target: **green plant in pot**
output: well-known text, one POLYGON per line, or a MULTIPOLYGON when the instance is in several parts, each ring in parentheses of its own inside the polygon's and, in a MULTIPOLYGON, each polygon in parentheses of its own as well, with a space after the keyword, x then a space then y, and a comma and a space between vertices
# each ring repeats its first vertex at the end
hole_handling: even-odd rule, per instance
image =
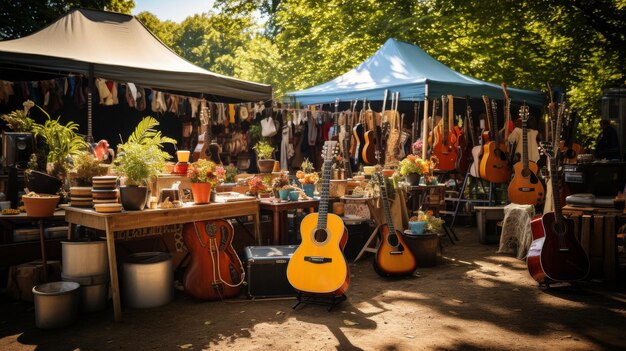
POLYGON ((108 167, 91 152, 86 150, 79 152, 73 159, 73 165, 69 173, 70 180, 73 186, 87 187, 92 185, 92 178, 96 176, 105 176, 108 172, 108 167))
POLYGON ((260 173, 269 173, 273 171, 275 161, 273 158, 274 151, 274 147, 265 140, 260 140, 253 148, 258 156, 257 164, 260 173))
POLYGON ((138 124, 126 143, 118 146, 121 151, 114 163, 114 169, 122 176, 126 177, 125 186, 120 187, 120 199, 125 210, 141 210, 145 207, 148 191, 147 185, 150 180, 156 177, 159 172, 164 168, 167 160, 171 159, 171 155, 163 150, 163 145, 166 143, 176 144, 176 140, 162 135, 161 132, 154 129, 160 123, 154 118, 148 115, 138 124))

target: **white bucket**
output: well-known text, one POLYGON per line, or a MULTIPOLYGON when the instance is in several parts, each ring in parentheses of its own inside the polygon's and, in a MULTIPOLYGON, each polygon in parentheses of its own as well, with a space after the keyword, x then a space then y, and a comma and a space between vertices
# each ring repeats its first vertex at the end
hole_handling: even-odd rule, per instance
POLYGON ((148 308, 161 306, 170 302, 173 296, 173 272, 172 259, 169 254, 160 252, 144 252, 130 255, 123 266, 123 280, 124 304, 132 308, 148 308))
POLYGON ((80 240, 78 241, 62 241, 62 260, 63 274, 67 276, 76 277, 83 277, 104 275, 108 275, 108 258, 107 254, 106 241, 86 241, 80 240))
POLYGON ((79 284, 74 282, 52 282, 50 283, 40 284, 33 287, 32 291, 34 295, 35 315, 36 327, 43 329, 50 329, 61 328, 72 324, 75 320, 77 315, 79 298, 78 293, 79 284))

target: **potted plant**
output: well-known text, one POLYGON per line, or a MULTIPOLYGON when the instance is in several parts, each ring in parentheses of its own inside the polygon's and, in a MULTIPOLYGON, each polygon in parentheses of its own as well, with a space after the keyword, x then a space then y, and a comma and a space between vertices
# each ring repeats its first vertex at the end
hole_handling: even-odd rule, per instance
POLYGON ((399 162, 399 173, 406 177, 406 181, 411 185, 418 185, 421 176, 425 173, 429 172, 430 168, 429 162, 424 160, 418 156, 410 154, 404 159, 399 162))
POLYGON ((281 200, 287 200, 289 191, 293 189, 289 188, 285 188, 289 185, 289 176, 288 172, 281 172, 278 176, 272 180, 272 188, 275 197, 280 197, 281 200))
POLYGON ((253 148, 258 156, 257 164, 260 173, 269 173, 273 170, 275 162, 273 158, 274 151, 274 147, 264 140, 260 140, 253 148))
POLYGON ((189 168, 187 175, 191 182, 192 186, 192 191, 194 203, 200 204, 210 203, 211 189, 217 185, 218 179, 216 172, 216 165, 213 161, 205 159, 200 159, 192 163, 189 168))
POLYGON ((304 191, 307 196, 313 197, 315 188, 315 184, 319 181, 319 176, 317 172, 314 172, 314 168, 312 163, 306 157, 301 165, 301 169, 296 173, 296 177, 301 184, 304 191))
POLYGON ((255 176, 250 178, 247 182, 248 187, 249 189, 248 194, 253 196, 257 196, 263 193, 267 190, 267 186, 264 182, 262 177, 258 175, 255 176))
POLYGON ((140 210, 144 208, 147 198, 148 189, 146 185, 153 178, 165 167, 166 160, 171 159, 171 155, 163 150, 163 144, 167 143, 176 144, 176 140, 168 137, 162 136, 161 132, 153 129, 160 124, 155 118, 148 116, 139 122, 135 129, 128 139, 127 142, 117 146, 121 151, 114 163, 114 169, 121 175, 126 177, 125 186, 120 187, 120 199, 125 210, 140 210))

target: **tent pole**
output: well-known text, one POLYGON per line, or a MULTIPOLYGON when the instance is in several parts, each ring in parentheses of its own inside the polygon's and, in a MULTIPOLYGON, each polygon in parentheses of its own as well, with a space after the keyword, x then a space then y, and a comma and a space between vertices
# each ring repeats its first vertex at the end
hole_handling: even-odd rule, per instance
POLYGON ((423 118, 422 135, 422 159, 427 159, 428 137, 428 110, 429 106, 428 91, 428 84, 425 84, 424 108, 423 118))
POLYGON ((94 67, 93 63, 89 63, 88 82, 88 92, 87 101, 88 105, 87 128, 87 143, 94 143, 93 135, 92 126, 92 116, 93 104, 92 99, 94 88, 94 67))

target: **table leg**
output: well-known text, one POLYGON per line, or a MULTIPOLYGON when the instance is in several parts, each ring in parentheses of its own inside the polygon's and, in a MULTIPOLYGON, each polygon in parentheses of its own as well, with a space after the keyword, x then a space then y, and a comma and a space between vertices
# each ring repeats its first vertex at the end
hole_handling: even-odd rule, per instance
POLYGON ((273 245, 278 245, 280 240, 280 211, 273 211, 273 231, 274 229, 273 238, 273 245))
POLYGON ((257 210, 257 213, 254 215, 255 219, 255 233, 258 245, 262 245, 262 241, 260 227, 260 214, 257 210))
POLYGON ((113 300, 114 314, 114 318, 115 322, 120 322, 122 319, 122 315, 120 293, 118 277, 115 246, 115 241, 114 234, 110 227, 108 219, 105 219, 106 231, 107 247, 111 284, 111 288, 113 300))
POLYGON ((43 270, 43 278, 44 282, 48 282, 47 275, 47 266, 46 251, 44 233, 44 223, 43 219, 39 219, 39 231, 41 250, 41 254, 43 270))

